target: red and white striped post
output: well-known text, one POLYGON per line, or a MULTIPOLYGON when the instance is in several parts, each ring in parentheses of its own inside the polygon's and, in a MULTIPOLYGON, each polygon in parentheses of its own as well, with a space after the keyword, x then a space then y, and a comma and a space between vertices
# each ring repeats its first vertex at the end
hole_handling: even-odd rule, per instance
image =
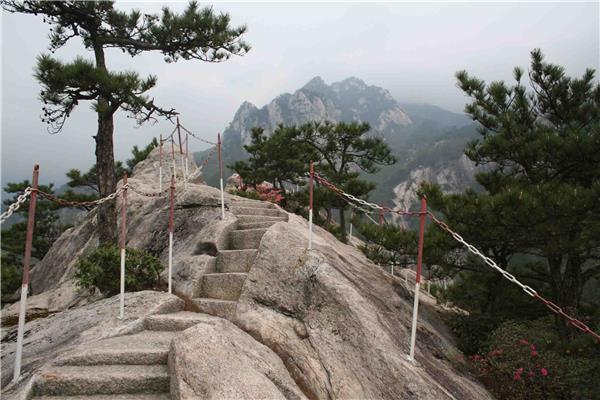
POLYGON ((180 152, 180 159, 182 167, 182 172, 184 181, 184 183, 186 178, 184 156, 183 149, 183 145, 181 135, 180 125, 179 121, 179 117, 177 117, 177 128, 179 144, 180 152))
POLYGON ((170 195, 169 223, 168 227, 169 233, 169 238, 168 273, 168 292, 172 294, 172 270, 173 248, 173 237, 174 215, 174 205, 175 183, 175 178, 173 174, 171 178, 170 195))
POLYGON ((225 217, 224 194, 223 177, 222 159, 221 142, 221 137, 219 132, 218 136, 218 140, 217 142, 218 152, 219 168, 220 176, 220 180, 221 202, 222 218, 224 221, 225 217))
POLYGON ((176 169, 175 150, 175 144, 173 136, 171 136, 171 145, 172 143, 171 149, 172 163, 172 167, 173 169, 172 174, 175 178, 177 177, 176 173, 176 169))
POLYGON ((186 144, 185 149, 185 168, 186 176, 190 175, 189 174, 189 135, 186 131, 186 135, 185 144, 186 144))
POLYGON ((414 354, 416 338, 419 299, 421 275, 423 252, 424 234, 427 211, 426 199, 424 196, 421 200, 420 223, 418 250, 417 263, 416 278, 414 300, 412 324, 411 335, 409 360, 414 363, 414 354))
POLYGON ((32 183, 32 191, 30 195, 26 236, 25 251, 23 261, 23 267, 22 284, 20 296, 19 313, 17 340, 13 378, 13 382, 17 382, 20 376, 21 368, 25 318, 28 291, 29 277, 29 271, 31 255, 36 205, 36 201, 38 190, 39 165, 34 165, 32 183))
POLYGON ((308 250, 312 250, 312 236, 313 214, 313 198, 314 176, 314 169, 313 160, 310 163, 310 167, 309 190, 309 235, 308 250))
POLYGON ((163 162, 163 146, 162 133, 160 136, 159 155, 159 191, 162 192, 162 188, 163 162))
POLYGON ((124 319, 125 288, 125 269, 126 247, 126 225, 127 203, 127 179, 128 177, 126 172, 124 172, 123 177, 123 184, 125 188, 122 193, 121 225, 120 234, 120 306, 119 319, 124 319))

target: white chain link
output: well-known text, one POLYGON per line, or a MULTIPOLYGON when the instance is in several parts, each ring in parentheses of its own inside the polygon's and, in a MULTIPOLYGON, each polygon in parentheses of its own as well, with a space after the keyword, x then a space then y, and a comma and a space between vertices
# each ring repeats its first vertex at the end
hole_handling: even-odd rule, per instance
POLYGON ((473 254, 479 257, 490 267, 502 274, 504 278, 521 287, 524 292, 533 297, 537 295, 537 291, 529 286, 524 284, 517 280, 515 276, 499 267, 493 260, 482 253, 474 246, 465 241, 463 237, 449 228, 445 223, 441 221, 431 213, 429 214, 433 221, 450 234, 453 238, 464 246, 473 254))
POLYGON ((11 204, 5 212, 0 215, 0 224, 5 222, 9 218, 10 218, 13 213, 19 209, 21 205, 25 202, 33 190, 31 187, 27 187, 22 194, 18 196, 17 200, 12 204, 11 204))

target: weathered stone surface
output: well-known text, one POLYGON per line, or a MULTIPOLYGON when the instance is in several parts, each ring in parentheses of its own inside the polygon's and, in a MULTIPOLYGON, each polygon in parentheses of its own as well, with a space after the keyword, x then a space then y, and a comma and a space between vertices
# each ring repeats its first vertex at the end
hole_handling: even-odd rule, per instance
POLYGON ((244 287, 236 311, 236 324, 277 353, 304 394, 311 398, 378 398, 395 399, 408 398, 431 399, 459 398, 482 399, 491 397, 483 388, 450 367, 451 360, 458 352, 431 308, 423 306, 420 314, 416 357, 417 363, 413 365, 405 358, 408 351, 412 305, 412 297, 402 284, 371 263, 356 249, 338 242, 328 233, 316 226, 312 252, 307 251, 307 222, 303 219, 291 214, 289 224, 277 224, 270 228, 262 239, 258 255, 244 287))
POLYGON ((208 400, 213 399, 285 399, 292 400, 306 398, 291 378, 282 361, 276 354, 228 321, 213 316, 204 316, 204 321, 185 331, 172 342, 169 358, 169 367, 171 374, 171 393, 173 399, 186 399, 195 398, 208 400))
POLYGON ((3 398, 19 398, 27 389, 23 384, 37 371, 46 364, 60 356, 68 349, 102 339, 126 333, 133 333, 142 329, 143 325, 142 317, 148 315, 175 312, 183 308, 184 302, 175 296, 165 293, 149 291, 126 293, 125 320, 118 320, 119 295, 74 309, 61 312, 51 316, 34 320, 26 323, 23 353, 22 376, 18 385, 8 384, 12 378, 16 340, 16 326, 11 327, 2 341, 2 390, 3 398))

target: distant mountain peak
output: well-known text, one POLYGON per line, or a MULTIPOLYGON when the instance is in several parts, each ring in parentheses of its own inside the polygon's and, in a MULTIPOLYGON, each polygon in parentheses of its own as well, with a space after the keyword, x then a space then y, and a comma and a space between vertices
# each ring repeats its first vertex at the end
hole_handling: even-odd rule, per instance
POLYGON ((328 87, 324 80, 319 76, 316 76, 313 78, 302 87, 302 89, 305 89, 318 92, 325 90, 323 89, 328 89, 328 87))

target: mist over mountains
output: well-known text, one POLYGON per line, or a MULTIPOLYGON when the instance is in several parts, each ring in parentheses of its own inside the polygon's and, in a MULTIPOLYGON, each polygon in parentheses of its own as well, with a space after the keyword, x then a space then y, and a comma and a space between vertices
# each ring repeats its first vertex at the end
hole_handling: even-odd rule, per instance
MULTIPOLYGON (((311 121, 349 122, 353 121, 370 123, 371 134, 383 137, 398 159, 397 163, 365 178, 376 182, 378 186, 370 198, 391 206, 409 208, 416 199, 414 189, 424 180, 438 182, 445 191, 460 191, 474 185, 474 166, 463 154, 464 145, 476 136, 475 126, 466 115, 454 113, 433 105, 425 104, 402 103, 395 99, 387 89, 370 85, 354 76, 328 85, 319 77, 315 77, 295 92, 282 94, 261 108, 249 102, 242 103, 228 126, 223 133, 223 147, 224 167, 247 157, 243 145, 249 143, 251 128, 262 127, 269 134, 280 124, 295 125, 311 121)), ((218 185, 218 169, 211 165, 207 165, 203 176, 209 185, 218 185)), ((205 153, 196 153, 197 160, 202 160, 205 153)), ((224 175, 228 176, 232 171, 226 168, 224 175)))

